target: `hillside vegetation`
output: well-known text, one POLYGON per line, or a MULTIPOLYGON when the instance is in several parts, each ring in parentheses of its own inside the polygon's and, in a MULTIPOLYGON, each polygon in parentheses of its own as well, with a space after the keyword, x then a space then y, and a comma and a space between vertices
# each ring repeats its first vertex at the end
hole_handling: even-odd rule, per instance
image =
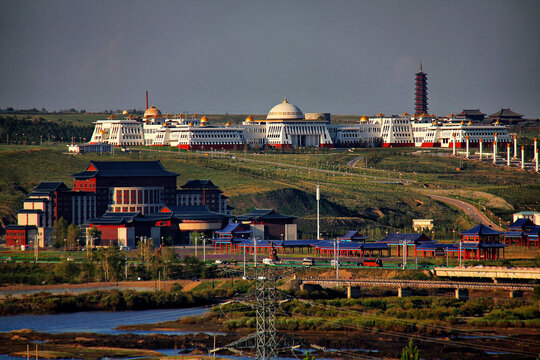
POLYGON ((314 235, 316 220, 315 188, 318 182, 321 188, 321 228, 328 235, 338 235, 351 228, 373 233, 376 228, 378 237, 388 231, 410 231, 413 218, 434 218, 438 239, 451 237, 452 229, 466 229, 473 223, 453 208, 430 199, 426 194, 431 193, 460 198, 485 207, 492 216, 499 216, 507 222, 516 209, 539 210, 540 188, 537 175, 476 162, 464 162, 460 169, 460 161, 447 156, 443 151, 419 151, 415 149, 358 149, 354 151, 314 151, 300 150, 288 153, 278 151, 261 154, 240 152, 234 153, 191 153, 172 148, 140 148, 130 153, 115 152, 114 156, 94 154, 78 155, 66 154, 64 146, 12 146, 0 145, 0 162, 4 171, 0 175, 0 217, 2 224, 13 223, 15 214, 27 193, 41 181, 64 181, 68 186, 72 186, 71 174, 83 170, 90 160, 161 160, 166 169, 179 173, 178 187, 190 179, 210 179, 223 190, 236 214, 246 213, 254 208, 274 208, 282 213, 297 216, 301 236, 310 237, 314 235), (353 158, 358 160, 355 167, 346 166, 353 158))

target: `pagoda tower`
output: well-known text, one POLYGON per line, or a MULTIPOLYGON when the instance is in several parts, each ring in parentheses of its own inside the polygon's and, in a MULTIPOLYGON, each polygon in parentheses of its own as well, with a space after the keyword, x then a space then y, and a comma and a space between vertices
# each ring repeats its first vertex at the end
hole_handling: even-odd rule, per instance
POLYGON ((415 103, 415 115, 428 114, 427 86, 427 74, 422 71, 422 62, 420 65, 420 71, 416 75, 415 103))

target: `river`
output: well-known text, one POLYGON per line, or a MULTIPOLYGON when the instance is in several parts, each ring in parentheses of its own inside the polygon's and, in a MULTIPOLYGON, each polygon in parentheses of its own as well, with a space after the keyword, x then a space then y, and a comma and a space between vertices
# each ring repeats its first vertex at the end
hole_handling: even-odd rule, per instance
MULTIPOLYGON (((31 329, 40 332, 50 333, 89 332, 103 334, 112 334, 135 333, 143 334, 151 332, 145 331, 123 331, 114 329, 118 326, 123 325, 132 325, 148 323, 154 323, 175 320, 186 316, 201 315, 209 309, 201 306, 196 308, 180 309, 167 309, 136 311, 110 312, 82 312, 47 315, 28 315, 6 316, 0 317, 0 332, 6 332, 23 329, 31 329)), ((190 332, 172 332, 172 334, 185 334, 190 332)), ((158 332, 166 334, 168 332, 158 332)), ((154 334, 158 331, 152 331, 154 334)))

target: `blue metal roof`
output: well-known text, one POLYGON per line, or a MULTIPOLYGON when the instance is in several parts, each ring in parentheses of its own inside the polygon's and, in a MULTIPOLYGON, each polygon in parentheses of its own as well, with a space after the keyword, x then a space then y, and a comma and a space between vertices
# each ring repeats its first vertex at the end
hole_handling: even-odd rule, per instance
MULTIPOLYGON (((238 244, 240 248, 241 247, 253 247, 254 245, 254 240, 252 239, 244 239, 238 244)), ((267 240, 257 240, 257 247, 266 247, 271 247, 271 242, 267 240)), ((281 247, 283 241, 272 241, 274 247, 281 247)))
POLYGON ((422 243, 415 248, 418 250, 430 250, 430 251, 438 249, 443 249, 447 251, 459 250, 459 245, 448 243, 422 243))
MULTIPOLYGON (((339 249, 342 250, 385 250, 390 249, 388 245, 384 243, 366 243, 348 242, 343 242, 339 241, 339 249)), ((328 250, 335 250, 335 243, 332 241, 320 241, 320 243, 315 245, 316 248, 328 250)))
POLYGON ((421 233, 390 233, 384 239, 376 241, 378 242, 385 243, 393 245, 396 245, 405 243, 410 244, 431 241, 425 234, 421 233))
POLYGON ((252 232, 249 230, 244 230, 244 229, 241 224, 237 223, 229 223, 226 227, 222 229, 215 232, 217 234, 227 234, 238 233, 245 234, 249 234, 252 232))
POLYGON ((322 240, 285 240, 284 242, 283 240, 282 246, 286 247, 287 246, 292 246, 290 247, 299 246, 314 246, 319 242, 322 240))

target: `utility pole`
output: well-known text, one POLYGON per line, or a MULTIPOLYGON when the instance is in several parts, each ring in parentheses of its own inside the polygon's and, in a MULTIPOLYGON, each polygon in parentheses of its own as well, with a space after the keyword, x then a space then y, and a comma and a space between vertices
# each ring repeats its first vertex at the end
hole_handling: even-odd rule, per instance
POLYGON ((206 263, 206 253, 205 246, 206 240, 203 236, 202 240, 203 244, 203 262, 206 263))
POLYGON ((317 240, 321 239, 320 238, 320 197, 320 188, 319 184, 317 184, 316 193, 317 211, 317 240))
POLYGON ((243 279, 246 279, 246 248, 244 245, 243 250, 243 279))
POLYGON ((405 269, 406 268, 407 256, 406 257, 407 245, 406 240, 403 240, 402 245, 403 243, 403 269, 405 269))
POLYGON ((462 267, 462 242, 460 239, 459 250, 459 266, 462 267))

